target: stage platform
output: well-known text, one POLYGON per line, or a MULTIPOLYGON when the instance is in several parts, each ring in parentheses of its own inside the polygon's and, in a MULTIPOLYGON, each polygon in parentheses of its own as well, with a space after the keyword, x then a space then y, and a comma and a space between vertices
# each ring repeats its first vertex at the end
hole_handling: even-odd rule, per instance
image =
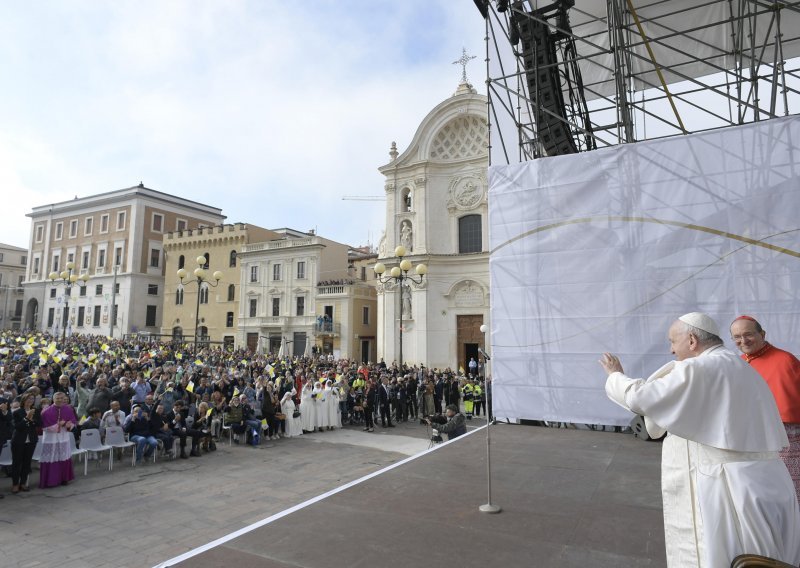
MULTIPOLYGON (((503 507, 499 515, 480 514, 478 507, 486 502, 486 438, 484 428, 423 454, 408 459, 225 537, 158 566, 193 568, 232 566, 239 568, 297 568, 447 566, 550 567, 666 567, 660 489, 660 444, 639 442, 630 435, 580 430, 499 424, 492 427, 493 502, 503 507)), ((269 493, 259 495, 256 484, 254 499, 269 500, 269 493)))

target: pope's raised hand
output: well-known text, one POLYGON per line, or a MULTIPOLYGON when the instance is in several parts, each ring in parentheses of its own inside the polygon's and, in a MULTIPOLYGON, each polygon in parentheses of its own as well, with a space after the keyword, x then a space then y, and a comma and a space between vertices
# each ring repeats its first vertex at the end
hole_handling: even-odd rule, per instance
POLYGON ((607 373, 609 375, 615 372, 624 372, 621 364, 618 358, 614 355, 606 352, 602 356, 599 362, 604 369, 607 373))

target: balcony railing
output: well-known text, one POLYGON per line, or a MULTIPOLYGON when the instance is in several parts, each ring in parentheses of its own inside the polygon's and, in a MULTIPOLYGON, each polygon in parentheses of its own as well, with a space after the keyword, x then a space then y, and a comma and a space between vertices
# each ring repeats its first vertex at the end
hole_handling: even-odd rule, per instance
POLYGON ((245 253, 248 252, 274 250, 297 247, 307 246, 320 243, 318 237, 304 237, 306 238, 286 239, 244 245, 241 252, 245 253))
POLYGON ((341 332, 341 324, 334 322, 323 322, 317 321, 314 326, 314 334, 318 336, 339 336, 341 332))

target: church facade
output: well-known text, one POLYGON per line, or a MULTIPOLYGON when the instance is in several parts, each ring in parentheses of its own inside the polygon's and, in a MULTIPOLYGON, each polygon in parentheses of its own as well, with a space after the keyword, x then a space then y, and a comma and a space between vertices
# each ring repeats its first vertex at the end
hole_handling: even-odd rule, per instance
POLYGON ((400 154, 392 144, 391 161, 378 169, 385 177, 386 211, 386 229, 379 245, 378 260, 386 265, 387 273, 400 263, 394 251, 401 244, 406 250, 406 257, 414 264, 425 263, 429 270, 419 285, 408 284, 402 296, 395 284, 378 284, 378 357, 389 363, 399 360, 402 322, 402 358, 407 365, 420 364, 434 368, 466 368, 470 357, 478 358, 477 350, 484 347, 486 339, 480 329, 482 324, 489 325, 488 146, 487 98, 463 80, 454 95, 436 106, 422 121, 407 149, 400 154))

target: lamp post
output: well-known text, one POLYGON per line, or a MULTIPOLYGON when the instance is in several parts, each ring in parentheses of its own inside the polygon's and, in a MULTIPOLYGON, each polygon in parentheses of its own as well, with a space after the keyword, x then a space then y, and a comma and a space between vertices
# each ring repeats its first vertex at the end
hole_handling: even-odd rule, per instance
POLYGON ((197 352, 197 341, 199 322, 199 315, 201 291, 203 284, 213 287, 217 287, 223 275, 221 271, 216 271, 211 275, 215 282, 209 281, 205 266, 207 261, 205 256, 198 256, 196 260, 198 267, 193 270, 194 278, 192 279, 188 278, 188 273, 185 268, 180 268, 177 272, 181 286, 186 281, 194 281, 198 285, 195 320, 194 343, 194 347, 195 355, 197 352))
POLYGON ((399 292, 398 297, 399 316, 400 320, 399 333, 399 368, 402 374, 403 362, 403 301, 404 287, 412 285, 419 286, 422 282, 427 272, 427 266, 422 263, 417 264, 415 268, 415 272, 418 278, 407 274, 412 268, 412 264, 410 260, 403 258, 407 253, 405 247, 401 245, 395 248, 395 256, 400 260, 399 265, 391 268, 388 276, 383 276, 386 271, 386 266, 382 263, 377 263, 373 269, 379 282, 385 284, 392 283, 396 284, 399 292))
POLYGON ((64 292, 65 304, 62 319, 62 342, 66 337, 66 330, 69 314, 69 300, 71 296, 72 286, 77 283, 81 288, 85 287, 90 277, 87 273, 79 276, 73 273, 75 267, 74 262, 70 261, 66 263, 66 270, 59 273, 54 271, 49 274, 48 277, 54 285, 64 285, 64 292))

